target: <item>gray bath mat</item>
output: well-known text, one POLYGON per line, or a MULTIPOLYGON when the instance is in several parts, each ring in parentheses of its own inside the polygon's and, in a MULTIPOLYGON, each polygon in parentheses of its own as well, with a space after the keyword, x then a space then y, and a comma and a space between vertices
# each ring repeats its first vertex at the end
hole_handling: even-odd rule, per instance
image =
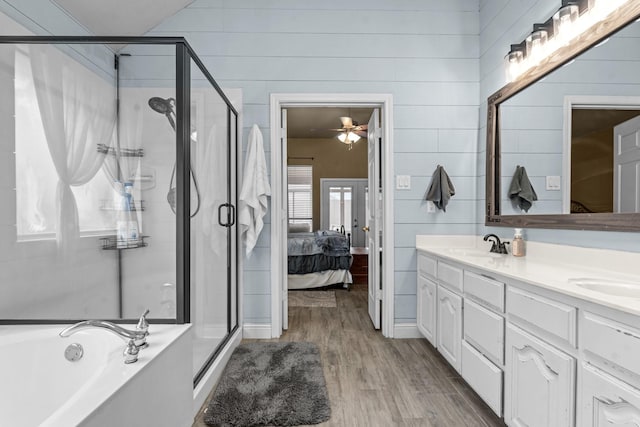
POLYGON ((309 291, 293 290, 288 292, 288 305, 291 307, 337 307, 335 291, 309 291))
POLYGON ((238 345, 225 369, 210 401, 204 419, 205 423, 211 426, 254 426, 265 425, 288 426, 315 424, 328 420, 331 412, 319 351, 315 344, 302 342, 267 342, 238 345))

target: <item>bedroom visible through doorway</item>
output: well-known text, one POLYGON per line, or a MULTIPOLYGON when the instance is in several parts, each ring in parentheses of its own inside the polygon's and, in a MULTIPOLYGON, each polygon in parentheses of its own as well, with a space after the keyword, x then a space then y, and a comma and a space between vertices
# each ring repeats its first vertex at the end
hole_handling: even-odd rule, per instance
MULTIPOLYGON (((337 255, 334 259, 323 259, 319 256, 310 263, 318 264, 318 274, 327 276, 317 283, 298 283, 294 289, 310 289, 337 283, 336 292, 346 292, 341 284, 353 282, 351 258, 353 250, 368 260, 360 266, 367 271, 361 276, 369 279, 370 285, 363 285, 373 328, 381 329, 385 336, 393 337, 393 268, 392 175, 393 151, 390 131, 392 103, 390 95, 351 94, 271 94, 272 214, 271 230, 272 240, 272 337, 278 336, 287 328, 288 298, 291 275, 290 249, 312 248, 312 255, 337 255), (327 189, 333 199, 333 221, 322 224, 322 188, 319 178, 333 180, 361 180, 365 182, 364 193, 376 195, 368 199, 369 207, 357 207, 358 189, 340 184, 327 189), (296 179, 292 167, 304 167, 311 171, 312 179, 311 191, 296 179), (292 132, 297 123, 296 116, 298 112, 307 114, 312 120, 311 124, 301 123, 309 134, 303 135, 292 132), (341 109, 326 125, 320 124, 323 114, 333 109, 341 109), (313 148, 314 139, 324 139, 324 144, 313 148), (370 217, 354 217, 360 210, 369 213, 370 217), (357 117, 355 110, 367 110, 362 118, 357 117), (365 240, 355 234, 359 231, 365 234, 365 240), (303 239, 305 232, 312 243, 303 239), (310 198, 312 206, 305 205, 310 198), (311 216, 302 213, 311 210, 311 216), (367 251, 373 245, 374 251, 367 251)), ((298 278, 308 274, 303 268, 298 278)), ((325 214, 332 208, 325 206, 325 214)))
POLYGON ((287 285, 289 297, 297 304, 316 304, 324 293, 333 294, 335 290, 352 289, 354 284, 353 275, 358 279, 359 291, 367 290, 367 263, 362 261, 362 253, 366 254, 367 246, 366 232, 368 224, 366 202, 368 163, 367 123, 373 112, 372 108, 326 107, 299 107, 287 109, 287 213, 288 217, 287 234, 287 285), (352 263, 354 252, 358 254, 358 263, 352 263))

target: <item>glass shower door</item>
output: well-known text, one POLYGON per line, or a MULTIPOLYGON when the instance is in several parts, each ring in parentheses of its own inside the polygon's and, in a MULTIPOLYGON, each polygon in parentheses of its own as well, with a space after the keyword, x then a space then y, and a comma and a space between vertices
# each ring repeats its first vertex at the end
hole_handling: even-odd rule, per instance
POLYGON ((196 383, 207 369, 210 362, 231 330, 231 277, 232 253, 232 236, 235 213, 230 201, 232 176, 230 165, 230 132, 228 107, 217 91, 206 79, 196 64, 191 62, 191 146, 191 176, 190 191, 191 195, 190 296, 191 307, 190 320, 193 325, 193 372, 196 383))

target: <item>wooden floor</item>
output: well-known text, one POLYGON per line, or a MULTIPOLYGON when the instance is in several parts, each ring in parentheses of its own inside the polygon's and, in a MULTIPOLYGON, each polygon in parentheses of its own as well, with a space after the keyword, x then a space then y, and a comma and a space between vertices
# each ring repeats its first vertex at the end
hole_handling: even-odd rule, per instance
MULTIPOLYGON (((465 426, 505 426, 425 339, 387 339, 374 330, 367 313, 367 293, 356 289, 350 292, 341 289, 336 290, 337 308, 289 307, 289 330, 275 341, 308 341, 316 343, 320 348, 332 411, 331 420, 318 426, 439 426, 446 427, 465 426)), ((200 413, 192 427, 205 427, 200 413)))

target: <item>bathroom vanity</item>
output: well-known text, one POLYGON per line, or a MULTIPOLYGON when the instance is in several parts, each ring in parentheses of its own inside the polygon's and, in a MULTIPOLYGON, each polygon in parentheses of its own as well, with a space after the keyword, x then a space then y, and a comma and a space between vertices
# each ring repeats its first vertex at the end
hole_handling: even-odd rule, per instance
POLYGON ((496 414, 503 417, 506 424, 512 426, 608 426, 640 424, 640 259, 640 254, 529 242, 524 258, 490 253, 488 244, 475 236, 417 236, 417 327, 424 336, 461 375, 496 414))

